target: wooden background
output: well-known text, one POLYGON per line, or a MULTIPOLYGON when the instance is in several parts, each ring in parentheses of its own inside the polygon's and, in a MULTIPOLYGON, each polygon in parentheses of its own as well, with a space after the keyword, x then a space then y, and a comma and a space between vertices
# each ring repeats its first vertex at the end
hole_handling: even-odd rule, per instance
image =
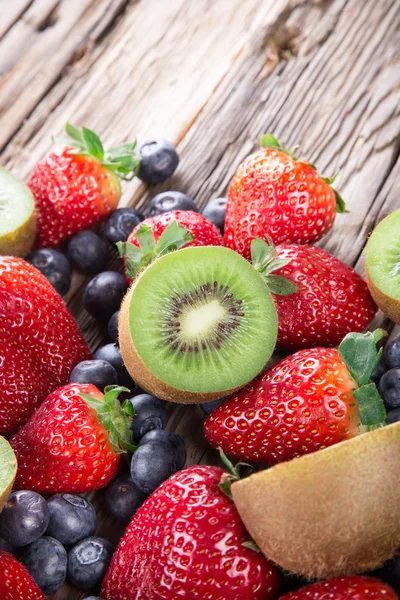
MULTIPOLYGON (((229 182, 241 160, 254 149, 262 132, 273 132, 287 147, 300 143, 301 153, 328 175, 341 170, 337 184, 351 212, 337 217, 335 227, 320 245, 363 272, 363 250, 368 233, 381 218, 400 206, 399 109, 400 62, 399 58, 400 0, 0 0, 0 164, 26 180, 35 162, 50 148, 51 136, 60 135, 66 120, 93 128, 107 144, 124 142, 157 134, 175 141, 182 161, 175 175, 166 184, 147 189, 136 181, 125 185, 121 205, 145 208, 148 199, 164 189, 183 190, 201 206, 211 198, 225 194, 229 182)), ((215 455, 202 440, 202 413, 198 407, 172 406, 168 427, 184 436, 188 449, 188 463, 215 462, 215 455)), ((108 340, 106 334, 80 306, 84 276, 75 273, 72 288, 66 299, 93 350, 108 340)), ((95 497, 100 517, 99 532, 116 541, 122 529, 102 512, 102 492, 95 497)), ((74 600, 85 597, 66 585, 53 597, 58 600, 74 600)), ((121 268, 118 258, 110 255, 110 268, 121 268)), ((391 328, 379 315, 377 321, 391 328)))

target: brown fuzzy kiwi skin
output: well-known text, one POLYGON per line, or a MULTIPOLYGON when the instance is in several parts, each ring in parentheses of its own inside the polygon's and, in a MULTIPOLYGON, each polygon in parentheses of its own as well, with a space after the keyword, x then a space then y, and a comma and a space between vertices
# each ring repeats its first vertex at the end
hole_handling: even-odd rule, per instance
POLYGON ((372 279, 369 274, 367 261, 365 261, 366 279, 368 287, 372 297, 377 305, 381 309, 384 314, 397 324, 400 324, 400 301, 386 294, 375 285, 372 279))
MULTIPOLYGON (((0 494, 0 514, 12 490, 12 488, 15 478, 17 470, 17 460, 15 455, 11 447, 5 439, 0 436, 1 446, 4 447, 4 451, 7 455, 7 460, 9 456, 10 464, 13 469, 13 475, 8 485, 0 494)), ((3 453, 3 448, 0 448, 0 452, 3 453)))
POLYGON ((197 393, 183 390, 174 387, 156 377, 147 367, 136 350, 130 334, 129 319, 129 312, 131 300, 135 287, 140 279, 141 274, 135 281, 125 296, 120 309, 118 332, 120 348, 124 363, 133 380, 141 387, 149 393, 161 399, 176 403, 189 404, 197 404, 215 400, 230 394, 244 386, 235 387, 230 389, 217 392, 203 393, 197 393))
POLYGON ((286 570, 309 579, 325 579, 362 573, 380 566, 400 548, 400 488, 398 475, 400 471, 400 422, 358 436, 325 449, 275 466, 232 484, 232 495, 240 515, 249 532, 265 555, 286 570))

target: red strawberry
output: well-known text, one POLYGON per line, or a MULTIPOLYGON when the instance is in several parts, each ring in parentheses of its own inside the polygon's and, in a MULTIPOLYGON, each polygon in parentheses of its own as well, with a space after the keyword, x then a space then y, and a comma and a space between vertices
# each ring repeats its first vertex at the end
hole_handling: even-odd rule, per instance
POLYGON ((46 600, 44 595, 34 581, 25 567, 12 555, 4 551, 0 550, 0 596, 1 600, 46 600))
POLYGON ((139 165, 139 158, 134 154, 135 143, 117 147, 105 152, 98 136, 86 128, 81 130, 67 123, 66 130, 68 135, 67 146, 50 153, 42 161, 37 164, 29 180, 28 185, 34 195, 38 210, 36 247, 52 247, 58 245, 65 239, 84 229, 91 227, 104 218, 116 208, 121 195, 120 178, 127 178, 135 173, 139 165))
POLYGON ((28 489, 45 494, 64 493, 83 493, 104 487, 115 477, 122 450, 133 449, 132 433, 129 428, 131 423, 129 407, 130 403, 121 406, 117 394, 128 389, 114 386, 107 387, 105 396, 95 386, 87 384, 69 384, 53 392, 34 413, 28 422, 10 441, 18 460, 18 468, 16 480, 14 485, 15 489, 28 489))
POLYGON ((284 150, 274 136, 266 135, 260 141, 265 147, 245 159, 239 167, 229 186, 224 239, 226 246, 235 250, 246 258, 250 258, 250 245, 252 240, 258 237, 265 238, 268 234, 275 243, 311 243, 319 239, 333 227, 336 211, 341 212, 345 210, 344 202, 329 185, 334 181, 320 177, 314 167, 307 163, 299 160, 284 150))
POLYGON ((338 578, 312 584, 295 591, 282 596, 280 600, 399 600, 399 596, 395 593, 393 589, 381 581, 368 576, 356 576, 352 577, 338 578))
POLYGON ((210 600, 224 599, 235 600, 270 600, 278 596, 280 578, 277 568, 259 553, 242 544, 250 539, 233 503, 222 491, 219 486, 224 473, 220 468, 208 466, 192 466, 177 473, 159 487, 142 506, 133 518, 115 553, 103 583, 102 597, 108 600, 174 600, 178 598, 210 600))
POLYGON ((213 446, 222 448, 225 453, 235 458, 266 464, 274 464, 316 451, 357 435, 369 427, 379 426, 385 421, 386 413, 375 385, 369 383, 371 374, 379 362, 382 351, 376 352, 374 335, 356 333, 347 335, 337 350, 321 348, 302 350, 284 359, 255 379, 246 387, 221 404, 210 416, 205 424, 205 436, 213 446))
POLYGON ((67 382, 72 369, 78 362, 90 358, 90 352, 70 312, 62 299, 45 277, 31 265, 20 258, 0 256, 0 434, 10 435, 26 422, 31 414, 50 392, 67 382))

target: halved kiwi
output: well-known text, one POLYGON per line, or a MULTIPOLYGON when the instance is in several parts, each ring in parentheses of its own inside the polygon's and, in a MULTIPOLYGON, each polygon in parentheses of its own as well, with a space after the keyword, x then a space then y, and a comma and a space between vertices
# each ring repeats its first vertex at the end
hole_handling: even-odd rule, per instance
POLYGON ((368 287, 376 303, 383 312, 396 323, 400 323, 400 208, 381 221, 371 234, 366 249, 365 263, 368 287))
POLYGON ((272 297, 262 277, 249 262, 234 251, 220 247, 190 247, 163 256, 150 265, 135 282, 123 301, 119 321, 119 339, 124 362, 134 380, 147 391, 166 400, 187 403, 198 403, 220 398, 245 385, 261 371, 271 356, 277 339, 277 314, 272 297))
POLYGON ((17 470, 17 460, 12 448, 5 438, 0 436, 0 513, 11 491, 15 478, 17 470))
POLYGON ((352 575, 376 568, 395 553, 400 546, 400 488, 398 475, 400 471, 400 423, 395 423, 325 449, 278 465, 232 484, 233 498, 243 521, 248 530, 266 556, 288 571, 310 578, 326 578, 352 575))
POLYGON ((2 167, 0 167, 0 255, 11 255, 21 257, 25 257, 30 252, 35 238, 36 227, 35 203, 32 193, 24 183, 2 167))

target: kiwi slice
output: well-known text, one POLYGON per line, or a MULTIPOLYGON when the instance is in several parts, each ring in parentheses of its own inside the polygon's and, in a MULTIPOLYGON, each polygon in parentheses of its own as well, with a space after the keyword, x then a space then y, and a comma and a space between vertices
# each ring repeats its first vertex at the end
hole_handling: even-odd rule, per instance
POLYGON ((0 167, 0 255, 11 255, 21 257, 25 257, 31 250, 36 234, 36 225, 35 204, 33 196, 29 189, 24 183, 2 167, 0 167))
POLYGON ((400 422, 361 435, 312 454, 280 464, 232 484, 231 489, 234 501, 246 527, 264 554, 286 570, 304 576, 309 579, 348 576, 376 568, 395 553, 400 546, 400 488, 398 476, 400 469, 400 422))
POLYGON ((272 297, 265 282, 258 271, 240 255, 227 248, 206 246, 185 248, 160 257, 139 276, 124 299, 119 317, 119 339, 124 362, 134 380, 147 391, 166 400, 187 403, 198 403, 219 398, 245 385, 261 371, 271 356, 277 340, 277 314, 272 297))
POLYGON ((396 323, 400 323, 400 209, 391 214, 380 222, 371 235, 367 245, 365 262, 368 286, 372 296, 379 307, 384 313, 396 323))
POLYGON ((0 436, 0 511, 1 511, 11 491, 15 479, 17 468, 17 460, 12 448, 5 438, 0 436))

